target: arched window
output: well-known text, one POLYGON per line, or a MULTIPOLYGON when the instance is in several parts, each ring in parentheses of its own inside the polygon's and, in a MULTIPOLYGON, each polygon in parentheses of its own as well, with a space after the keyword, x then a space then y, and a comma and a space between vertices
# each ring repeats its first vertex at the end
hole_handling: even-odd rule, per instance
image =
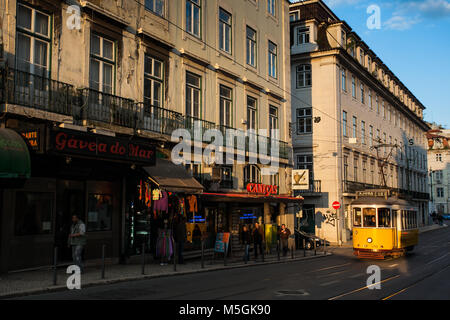
POLYGON ((255 165, 247 165, 244 169, 244 182, 245 184, 250 183, 261 183, 261 173, 259 167, 255 165))

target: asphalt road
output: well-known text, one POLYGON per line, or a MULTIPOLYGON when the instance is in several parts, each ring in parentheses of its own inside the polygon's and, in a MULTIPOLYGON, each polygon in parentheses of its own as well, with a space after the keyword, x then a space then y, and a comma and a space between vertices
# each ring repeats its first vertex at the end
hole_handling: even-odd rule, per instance
POLYGON ((374 260, 359 260, 353 256, 351 248, 332 248, 334 255, 317 259, 294 262, 194 274, 127 282, 88 288, 79 290, 67 291, 25 297, 24 299, 158 299, 192 300, 225 299, 241 300, 258 299, 317 299, 321 300, 358 299, 450 299, 450 227, 424 233, 420 235, 420 243, 412 254, 401 258, 382 261, 374 260), (372 265, 380 266, 380 290, 373 284, 369 289, 366 282, 369 276, 366 269, 372 265))

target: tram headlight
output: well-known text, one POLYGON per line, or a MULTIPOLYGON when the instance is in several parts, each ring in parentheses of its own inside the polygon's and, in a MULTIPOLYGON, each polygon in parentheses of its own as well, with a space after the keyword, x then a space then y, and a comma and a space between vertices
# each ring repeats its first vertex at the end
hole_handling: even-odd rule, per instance
POLYGON ((372 243, 373 239, 372 241, 372 238, 368 237, 370 238, 367 238, 367 242, 370 243, 372 243))

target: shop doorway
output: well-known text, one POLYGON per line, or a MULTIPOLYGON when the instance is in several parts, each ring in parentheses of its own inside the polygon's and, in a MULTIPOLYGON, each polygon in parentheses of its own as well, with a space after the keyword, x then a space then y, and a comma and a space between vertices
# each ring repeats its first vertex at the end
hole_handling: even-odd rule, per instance
POLYGON ((68 237, 70 230, 72 215, 78 214, 81 220, 83 220, 86 224, 85 217, 85 196, 84 183, 76 181, 63 180, 57 182, 57 208, 55 222, 55 245, 58 249, 58 261, 63 262, 72 261, 71 247, 70 249, 68 245, 68 237))
POLYGON ((302 209, 303 211, 302 217, 300 221, 300 230, 305 232, 307 233, 314 234, 315 232, 315 206, 313 205, 304 204, 302 209))

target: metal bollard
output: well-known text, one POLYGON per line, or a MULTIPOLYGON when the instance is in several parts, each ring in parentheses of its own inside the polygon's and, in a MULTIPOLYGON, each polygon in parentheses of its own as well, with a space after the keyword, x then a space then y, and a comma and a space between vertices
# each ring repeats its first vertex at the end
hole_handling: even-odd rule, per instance
POLYGON ((174 271, 177 271, 176 265, 177 261, 177 247, 176 242, 174 242, 173 255, 173 261, 174 271))
POLYGON ((105 253, 106 245, 103 244, 102 247, 102 264, 101 279, 105 279, 105 253))
POLYGON ((291 256, 293 260, 294 258, 294 245, 292 245, 291 248, 291 256))
POLYGON ((224 266, 228 265, 227 264, 227 250, 228 248, 226 244, 224 244, 224 266))
POLYGON ((54 253, 53 270, 53 285, 57 285, 57 264, 58 248, 56 247, 54 247, 54 253))
POLYGON ((265 262, 265 247, 262 251, 262 262, 265 262))
POLYGON ((201 267, 203 270, 204 266, 204 240, 202 240, 201 245, 201 267))
POLYGON ((314 255, 316 255, 316 239, 313 240, 314 251, 314 255))
POLYGON ((141 252, 142 258, 142 265, 141 274, 144 275, 145 275, 145 241, 142 245, 142 254, 141 252))
POLYGON ((324 255, 326 255, 326 247, 327 245, 326 240, 324 237, 324 255))
POLYGON ((278 239, 277 248, 277 258, 279 262, 280 260, 280 242, 278 239))
POLYGON ((303 241, 303 256, 306 257, 306 243, 304 238, 303 241))

